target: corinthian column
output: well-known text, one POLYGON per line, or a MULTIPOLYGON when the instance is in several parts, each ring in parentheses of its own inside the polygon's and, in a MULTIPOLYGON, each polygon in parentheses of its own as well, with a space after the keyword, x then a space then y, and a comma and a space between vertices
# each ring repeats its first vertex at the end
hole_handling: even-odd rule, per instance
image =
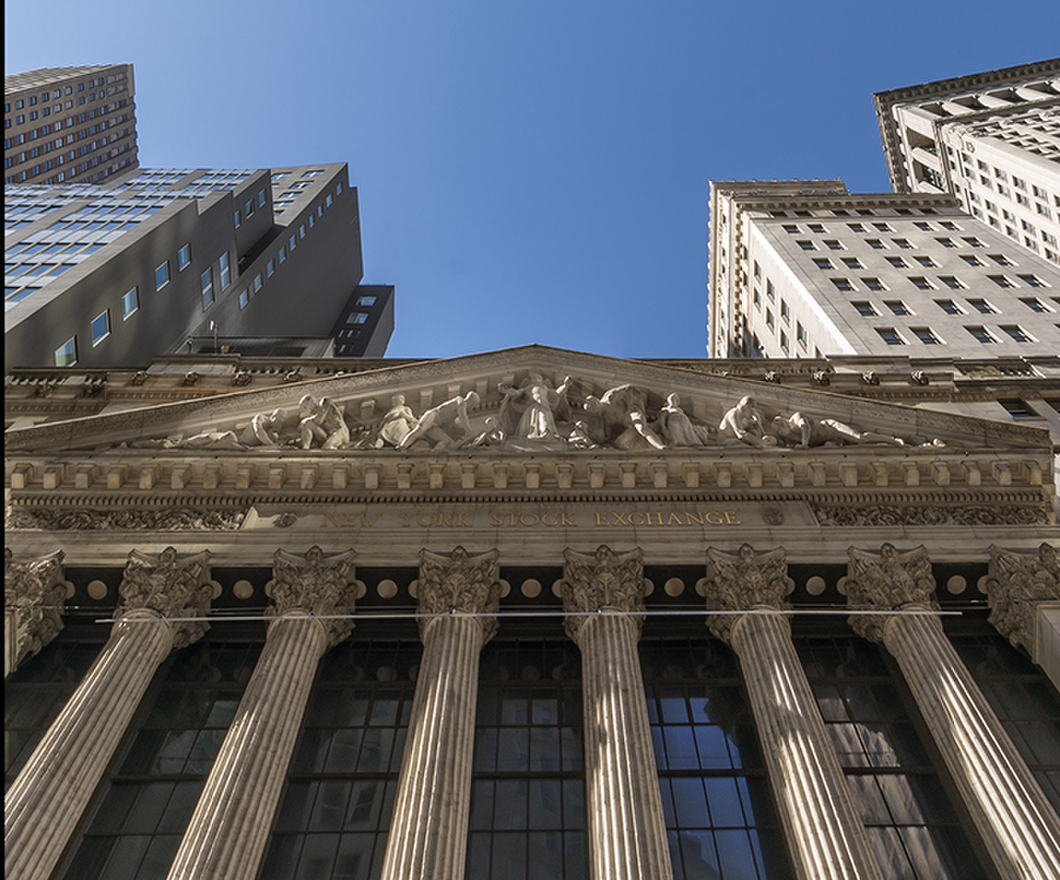
POLYGON ((5 634, 4 676, 15 670, 24 660, 38 652, 54 638, 62 628, 61 612, 63 603, 73 592, 63 580, 62 561, 64 553, 60 550, 46 556, 15 562, 10 548, 5 548, 5 634))
POLYGON ((1034 662, 1041 666, 1055 686, 1060 690, 1060 560, 1054 547, 1043 542, 1037 554, 1018 553, 991 546, 989 574, 986 584, 991 609, 990 622, 1015 645, 1025 647, 1034 662))
POLYGON ((883 879, 791 638, 789 622, 781 612, 794 585, 788 577, 783 548, 759 555, 746 543, 735 556, 712 548, 707 550, 707 593, 709 610, 748 611, 745 615, 720 615, 707 620, 712 631, 731 646, 739 657, 773 791, 797 877, 807 880, 854 880, 858 878, 883 879))
POLYGON ((496 549, 473 557, 459 546, 446 556, 421 550, 418 588, 419 614, 421 636, 424 646, 383 870, 383 880, 464 880, 480 650, 498 629, 495 615, 498 609, 500 592, 496 549))
POLYGON ((356 588, 353 582, 353 550, 328 557, 316 545, 302 557, 277 549, 274 558, 274 577, 265 588, 273 603, 266 613, 275 618, 269 625, 265 645, 208 778, 168 876, 172 880, 252 880, 257 876, 317 666, 322 653, 350 635, 356 588))
POLYGON ((945 635, 939 618, 929 612, 939 608, 933 597, 935 585, 925 547, 902 553, 886 543, 878 554, 850 548, 847 587, 848 603, 859 611, 849 621, 860 635, 883 644, 896 659, 1000 876, 1007 878, 1040 878, 1044 880, 1060 877, 1060 821, 970 674, 945 635), (901 611, 910 613, 883 615, 864 614, 863 610, 901 611))
POLYGON ((119 591, 122 600, 108 642, 11 787, 5 799, 5 874, 25 880, 45 880, 50 874, 156 670, 171 649, 183 647, 198 639, 208 628, 204 621, 186 619, 204 616, 217 588, 209 580, 208 551, 180 559, 172 546, 155 558, 134 550, 130 554, 119 591))
POLYGON ((592 556, 565 550, 564 578, 561 584, 568 634, 581 649, 583 702, 590 853, 593 880, 668 880, 673 877, 637 646, 642 622, 644 587, 641 549, 617 555, 603 545, 592 556))

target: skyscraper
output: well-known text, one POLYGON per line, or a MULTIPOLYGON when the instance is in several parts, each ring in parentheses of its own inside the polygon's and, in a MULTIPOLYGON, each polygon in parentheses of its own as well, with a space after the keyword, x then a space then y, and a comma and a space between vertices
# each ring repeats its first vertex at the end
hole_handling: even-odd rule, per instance
POLYGON ((32 183, 100 182, 120 171, 138 166, 133 69, 132 64, 121 64, 37 69, 5 77, 4 140, 5 185, 32 183))
POLYGON ((5 205, 5 366, 147 364, 154 354, 181 349, 187 340, 219 338, 232 351, 255 349, 246 337, 333 337, 339 354, 382 354, 393 328, 392 287, 356 293, 363 274, 357 192, 348 185, 346 164, 328 163, 312 166, 252 170, 136 169, 102 183, 8 187, 5 205), (349 325, 336 330, 338 320, 350 319, 349 325))
POLYGON ((1060 261, 1060 58, 879 92, 875 96, 876 110, 893 191, 907 193, 953 193, 963 209, 1025 248, 1057 265, 1060 261))

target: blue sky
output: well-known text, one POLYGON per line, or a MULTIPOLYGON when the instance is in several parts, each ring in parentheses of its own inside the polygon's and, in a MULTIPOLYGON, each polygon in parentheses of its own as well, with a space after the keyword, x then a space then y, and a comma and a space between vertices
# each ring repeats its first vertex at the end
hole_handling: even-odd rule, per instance
POLYGON ((104 0, 92 4, 7 0, 5 12, 5 72, 78 64, 131 62, 135 65, 141 165, 153 167, 262 167, 344 160, 359 191, 366 282, 397 285, 397 327, 387 354, 397 357, 450 356, 533 342, 632 358, 704 356, 707 196, 709 179, 842 178, 853 191, 886 191, 888 183, 871 100, 874 91, 1052 57, 1060 52, 1060 4, 1037 3, 1031 15, 1005 14, 997 2, 932 0, 875 4, 821 0, 770 2, 546 0, 364 0, 279 2, 235 0, 166 4, 104 0))

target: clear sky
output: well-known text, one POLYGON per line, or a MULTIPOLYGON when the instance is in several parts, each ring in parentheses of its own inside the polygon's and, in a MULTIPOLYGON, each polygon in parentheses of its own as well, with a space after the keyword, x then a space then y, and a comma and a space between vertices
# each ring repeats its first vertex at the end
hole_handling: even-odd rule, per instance
POLYGON ((398 317, 388 356, 449 356, 532 343, 631 357, 704 357, 707 197, 709 179, 842 178, 853 192, 889 189, 872 103, 872 92, 1060 55, 1060 2, 1040 2, 1024 9, 986 0, 722 2, 682 0, 458 0, 184 0, 178 4, 123 0, 6 0, 5 73, 50 66, 132 62, 135 66, 140 156, 142 166, 240 168, 345 161, 359 191, 366 282, 396 285, 398 317))

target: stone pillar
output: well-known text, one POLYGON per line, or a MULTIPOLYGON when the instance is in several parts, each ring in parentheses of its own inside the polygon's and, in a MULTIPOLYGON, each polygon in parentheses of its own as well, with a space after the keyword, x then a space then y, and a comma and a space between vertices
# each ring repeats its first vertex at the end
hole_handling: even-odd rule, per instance
POLYGON ((902 553, 886 543, 878 554, 850 548, 847 587, 848 603, 858 611, 849 621, 860 635, 882 644, 896 659, 967 808, 1001 877, 1053 879, 1060 876, 1060 821, 969 672, 944 634, 940 620, 930 612, 939 608, 933 597, 935 584, 925 547, 902 553), (865 610, 902 611, 911 613, 883 615, 860 613, 865 610))
POLYGON ((274 558, 274 577, 265 590, 274 603, 266 613, 275 618, 269 626, 264 647, 208 778, 168 875, 171 880, 252 880, 257 876, 320 656, 351 633, 356 588, 353 582, 353 550, 325 558, 320 548, 314 546, 302 557, 277 549, 274 558))
POLYGON ((791 639, 789 622, 781 612, 794 585, 788 577, 783 548, 759 555, 745 543, 736 556, 712 548, 707 550, 707 601, 709 610, 748 611, 745 615, 726 614, 707 619, 711 630, 734 649, 740 662, 772 788, 797 877, 807 880, 853 880, 857 878, 883 879, 838 760, 791 639))
POLYGON ((119 591, 122 600, 108 642, 9 790, 5 799, 5 874, 25 880, 45 880, 51 873, 159 664, 171 651, 196 641, 207 629, 206 622, 194 619, 205 614, 217 588, 209 579, 208 551, 180 559, 172 546, 155 558, 134 550, 130 554, 119 591))
POLYGON ((459 546, 446 556, 421 550, 418 595, 420 615, 438 615, 420 618, 420 632, 424 645, 382 875, 383 880, 463 880, 465 872, 480 650, 498 629, 494 616, 498 609, 500 593, 496 550, 471 557, 459 546))
POLYGON ((59 550, 51 554, 15 563, 10 548, 5 548, 5 631, 4 678, 17 668, 24 660, 37 653, 55 637, 63 626, 61 616, 63 602, 72 595, 72 589, 63 579, 62 565, 63 551, 59 550))
POLYGON ((986 583, 991 611, 990 622, 1016 646, 1025 648, 1033 661, 1043 669, 1060 691, 1060 559, 1054 546, 1042 543, 1037 554, 1025 554, 991 546, 989 576, 986 583))
POLYGON ((672 870, 637 646, 642 623, 644 588, 641 549, 617 555, 603 545, 592 556, 566 550, 562 589, 567 632, 581 650, 586 774, 589 826, 589 848, 593 880, 670 880, 672 870))

